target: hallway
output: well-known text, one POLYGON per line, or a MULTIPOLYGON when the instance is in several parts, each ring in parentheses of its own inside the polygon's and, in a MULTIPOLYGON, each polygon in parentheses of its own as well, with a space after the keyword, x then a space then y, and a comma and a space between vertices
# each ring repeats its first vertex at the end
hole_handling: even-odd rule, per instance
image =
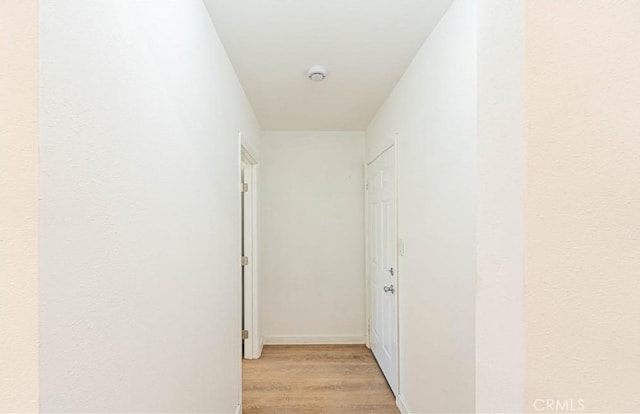
POLYGON ((296 345, 292 346, 265 346, 260 360, 243 360, 243 414, 290 413, 398 413, 395 403, 395 399, 371 353, 364 345, 296 345))
POLYGON ((324 0, 0 0, 0 413, 328 413, 640 413, 640 126, 640 0, 324 0))

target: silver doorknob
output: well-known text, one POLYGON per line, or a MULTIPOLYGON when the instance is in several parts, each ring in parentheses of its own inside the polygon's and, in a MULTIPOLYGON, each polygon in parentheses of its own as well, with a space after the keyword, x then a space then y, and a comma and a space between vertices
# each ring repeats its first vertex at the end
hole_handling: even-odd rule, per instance
POLYGON ((384 286, 384 292, 389 292, 394 293, 395 291, 394 285, 389 285, 391 286, 384 286))

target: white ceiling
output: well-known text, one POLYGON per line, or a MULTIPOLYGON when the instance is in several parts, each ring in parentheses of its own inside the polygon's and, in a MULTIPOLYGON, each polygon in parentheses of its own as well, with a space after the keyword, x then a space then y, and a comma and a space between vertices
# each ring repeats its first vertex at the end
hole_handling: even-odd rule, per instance
POLYGON ((264 130, 363 130, 400 78, 420 46, 445 12, 453 0, 204 0, 216 28, 264 130), (311 65, 325 65, 329 75, 323 82, 312 82, 305 75, 311 65))

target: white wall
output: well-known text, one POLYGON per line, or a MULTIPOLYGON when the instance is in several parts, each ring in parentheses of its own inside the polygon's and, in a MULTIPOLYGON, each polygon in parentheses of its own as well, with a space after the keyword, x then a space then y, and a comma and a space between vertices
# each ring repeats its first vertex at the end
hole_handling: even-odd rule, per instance
POLYGON ((263 221, 261 290, 262 296, 262 328, 266 343, 296 343, 351 342, 364 343, 365 325, 365 305, 363 189, 364 134, 356 132, 269 132, 263 134, 262 163, 262 217, 263 221))
POLYGON ((524 129, 523 64, 524 57, 523 0, 482 0, 476 2, 478 25, 478 114, 477 149, 477 270, 476 315, 476 412, 499 413, 518 413, 524 410, 524 244, 523 204, 524 184, 524 129))
POLYGON ((106 1, 40 0, 40 65, 41 97, 40 182, 40 335, 40 379, 42 411, 53 412, 198 412, 234 413, 240 401, 240 251, 239 158, 238 131, 242 131, 254 148, 258 148, 259 128, 201 0, 146 1, 114 0, 106 1))
POLYGON ((34 412, 38 410, 38 161, 38 81, 37 2, 33 0, 1 0, 0 5, 0 412, 34 412))
POLYGON ((525 57, 526 161, 525 223, 526 315, 526 408, 534 412, 538 398, 570 401, 577 407, 581 398, 586 412, 640 412, 640 308, 638 296, 640 289, 640 73, 640 2, 528 0, 525 9, 526 53, 525 57))
POLYGON ((399 237, 404 241, 405 255, 399 260, 400 342, 400 368, 399 393, 410 412, 473 412, 475 396, 475 291, 476 275, 475 217, 476 67, 476 41, 474 0, 456 0, 425 43, 404 75, 367 130, 367 160, 371 159, 393 141, 394 135, 398 133, 399 237))

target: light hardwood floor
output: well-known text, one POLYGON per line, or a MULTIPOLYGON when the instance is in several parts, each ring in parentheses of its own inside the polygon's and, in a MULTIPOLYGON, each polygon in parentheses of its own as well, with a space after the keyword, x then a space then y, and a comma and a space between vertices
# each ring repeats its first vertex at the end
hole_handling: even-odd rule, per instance
POLYGON ((329 413, 333 414, 350 413, 400 413, 395 405, 395 399, 371 353, 364 345, 296 345, 292 346, 265 346, 260 360, 243 360, 243 414, 280 413, 284 414, 329 413))

